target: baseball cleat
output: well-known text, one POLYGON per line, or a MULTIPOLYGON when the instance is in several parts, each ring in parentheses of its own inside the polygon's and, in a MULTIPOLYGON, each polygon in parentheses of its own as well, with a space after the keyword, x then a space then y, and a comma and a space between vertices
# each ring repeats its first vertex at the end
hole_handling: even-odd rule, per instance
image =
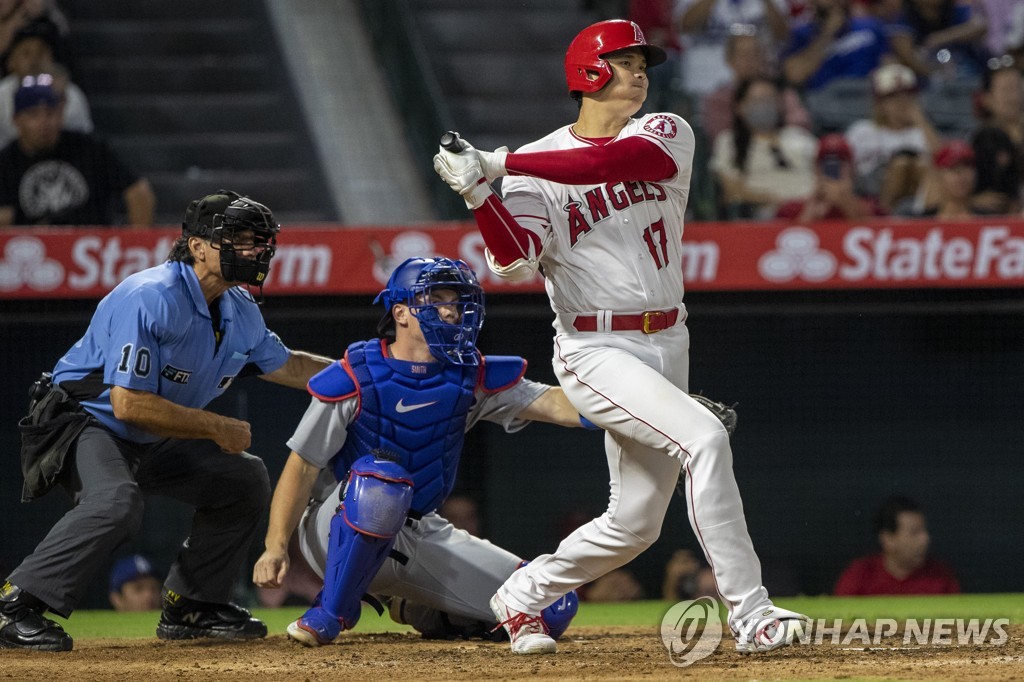
POLYGON ((177 640, 203 638, 234 639, 253 639, 262 638, 267 635, 266 625, 261 621, 252 617, 249 611, 234 604, 221 604, 197 601, 182 596, 170 590, 165 589, 161 616, 156 633, 158 638, 166 640, 177 640))
POLYGON ((744 621, 738 632, 734 631, 736 638, 736 650, 741 653, 765 652, 789 645, 805 634, 810 626, 810 619, 804 615, 774 606, 770 606, 759 610, 751 617, 744 621))
POLYGON ((309 609, 299 619, 288 625, 287 632, 289 638, 307 647, 317 647, 329 644, 345 629, 342 619, 329 614, 322 607, 316 606, 309 609))
POLYGON ((0 649, 26 649, 42 651, 70 651, 73 647, 73 640, 60 625, 42 616, 40 611, 46 608, 36 599, 8 581, 0 590, 0 649))
POLYGON ((513 653, 520 654, 539 654, 556 653, 557 645, 554 639, 550 637, 548 628, 540 614, 528 614, 509 608, 497 593, 491 599, 489 605, 498 622, 500 627, 504 627, 509 636, 513 653))

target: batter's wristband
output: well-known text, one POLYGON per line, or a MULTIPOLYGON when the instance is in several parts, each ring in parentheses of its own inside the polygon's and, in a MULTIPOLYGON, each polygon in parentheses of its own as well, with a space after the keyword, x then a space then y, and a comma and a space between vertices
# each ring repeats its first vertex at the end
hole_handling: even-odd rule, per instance
POLYGON ((595 424, 582 415, 580 415, 579 419, 580 423, 584 429, 593 430, 598 430, 601 428, 595 424))

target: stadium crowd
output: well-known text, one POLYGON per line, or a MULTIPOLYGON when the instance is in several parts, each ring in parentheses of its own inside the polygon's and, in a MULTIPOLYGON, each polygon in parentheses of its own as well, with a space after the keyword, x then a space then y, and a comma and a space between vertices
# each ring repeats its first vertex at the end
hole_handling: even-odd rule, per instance
POLYGON ((600 7, 629 17, 673 55, 673 77, 652 80, 649 110, 667 103, 693 125, 711 173, 712 209, 693 218, 742 219, 861 217, 868 215, 935 216, 942 218, 1019 213, 1024 155, 1024 3, 1002 0, 636 0, 600 7), (947 206, 951 186, 958 197, 955 207, 947 206))

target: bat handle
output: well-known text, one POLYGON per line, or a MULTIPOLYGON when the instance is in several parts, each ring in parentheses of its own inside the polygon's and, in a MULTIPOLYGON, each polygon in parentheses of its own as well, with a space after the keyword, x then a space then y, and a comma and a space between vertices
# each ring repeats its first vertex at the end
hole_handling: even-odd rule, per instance
POLYGON ((459 153, 463 151, 467 148, 465 144, 457 132, 451 131, 446 131, 441 137, 440 142, 440 146, 444 149, 455 153, 459 153))

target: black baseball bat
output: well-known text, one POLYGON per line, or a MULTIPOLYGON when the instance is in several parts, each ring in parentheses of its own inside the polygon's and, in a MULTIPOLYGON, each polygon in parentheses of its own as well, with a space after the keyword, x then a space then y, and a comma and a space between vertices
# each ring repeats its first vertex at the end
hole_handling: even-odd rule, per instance
POLYGON ((455 153, 459 153, 465 150, 466 146, 458 133, 454 131, 447 131, 440 137, 440 146, 444 149, 455 153))

